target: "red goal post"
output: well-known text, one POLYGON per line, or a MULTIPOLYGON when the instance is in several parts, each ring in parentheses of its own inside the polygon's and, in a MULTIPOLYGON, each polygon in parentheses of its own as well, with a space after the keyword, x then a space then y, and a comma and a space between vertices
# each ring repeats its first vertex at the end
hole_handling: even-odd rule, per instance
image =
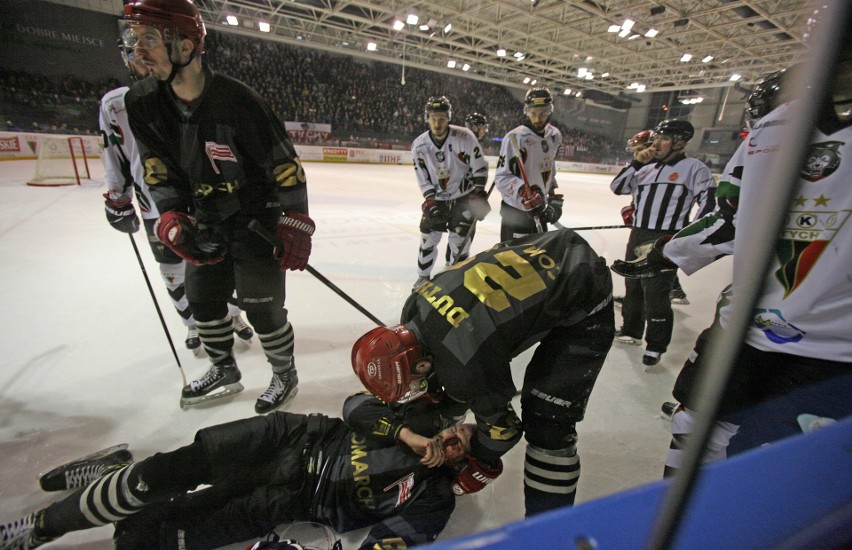
POLYGON ((82 180, 91 179, 91 175, 84 141, 82 137, 76 136, 67 137, 46 135, 40 137, 39 146, 39 152, 33 177, 26 184, 32 186, 45 186, 52 187, 57 186, 80 185, 82 180))

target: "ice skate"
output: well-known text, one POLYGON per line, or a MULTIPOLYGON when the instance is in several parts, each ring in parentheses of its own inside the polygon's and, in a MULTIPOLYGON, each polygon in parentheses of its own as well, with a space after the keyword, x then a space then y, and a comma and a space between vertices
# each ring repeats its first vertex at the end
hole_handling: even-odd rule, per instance
POLYGON ((29 550, 37 548, 55 539, 51 537, 39 537, 35 535, 34 530, 37 523, 42 512, 36 512, 8 524, 0 525, 0 550, 29 550))
POLYGON ((685 293, 683 290, 677 289, 672 289, 670 292, 670 300, 672 304, 679 305, 689 305, 690 303, 685 293))
POLYGON ((427 276, 420 276, 415 282, 413 286, 412 287, 412 292, 416 292, 423 284, 429 281, 429 277, 427 276))
POLYGON ((201 348, 201 342, 199 336, 197 327, 194 325, 188 327, 188 330, 185 342, 186 347, 193 352, 196 356, 200 354, 201 348))
POLYGON ((183 388, 180 405, 183 409, 226 397, 238 393, 245 388, 240 382, 241 374, 236 365, 232 363, 224 365, 212 365, 205 375, 183 388))
POLYGON ((614 338, 617 343, 628 345, 640 345, 642 340, 635 338, 628 335, 624 334, 622 330, 618 330, 615 334, 614 338))
POLYGON ((650 351, 645 351, 642 361, 646 371, 650 368, 656 365, 660 362, 662 354, 660 352, 650 351))
POLYGON ((250 342, 254 334, 253 329, 243 320, 242 316, 238 314, 238 315, 232 317, 234 332, 239 338, 246 342, 250 342))
POLYGON ((272 411, 278 408, 297 394, 298 377, 295 369, 290 369, 280 373, 273 373, 270 384, 266 391, 257 399, 255 406, 255 411, 259 414, 264 414, 272 411))
POLYGON ((133 462, 133 455, 127 450, 128 444, 119 444, 96 452, 66 463, 39 476, 39 483, 43 491, 58 491, 78 488, 86 486, 110 471, 133 462))

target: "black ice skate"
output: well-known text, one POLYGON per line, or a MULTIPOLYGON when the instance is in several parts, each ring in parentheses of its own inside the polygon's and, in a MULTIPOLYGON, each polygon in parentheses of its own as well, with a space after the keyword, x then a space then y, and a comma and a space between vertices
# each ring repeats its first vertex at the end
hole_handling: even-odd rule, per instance
POLYGON ((180 404, 181 409, 194 406, 238 393, 245 388, 240 382, 241 374, 235 363, 229 363, 225 365, 212 365, 206 374, 199 379, 192 382, 183 388, 180 404))
POLYGON ((199 336, 197 326, 193 325, 189 327, 185 341, 186 348, 190 350, 196 355, 199 355, 201 348, 201 342, 199 336))
POLYGON ((0 525, 0 549, 5 550, 29 550, 37 548, 53 540, 53 537, 40 537, 35 535, 34 530, 36 525, 40 519, 40 515, 44 512, 40 511, 32 514, 8 524, 0 525))
POLYGON ((133 455, 127 450, 128 444, 119 444, 96 452, 66 463, 39 476, 39 483, 43 491, 58 491, 78 488, 86 486, 111 471, 124 466, 133 462, 133 455))
POLYGON ((242 319, 241 315, 237 315, 232 318, 233 322, 233 326, 234 332, 239 338, 249 343, 254 335, 253 329, 242 319))
POLYGON ((672 289, 670 292, 670 300, 672 304, 679 305, 689 305, 690 303, 684 291, 679 289, 672 289))
POLYGON ((257 399, 255 406, 255 411, 259 414, 264 414, 272 411, 278 408, 297 394, 298 377, 295 369, 290 369, 280 373, 273 373, 270 385, 266 391, 257 399))

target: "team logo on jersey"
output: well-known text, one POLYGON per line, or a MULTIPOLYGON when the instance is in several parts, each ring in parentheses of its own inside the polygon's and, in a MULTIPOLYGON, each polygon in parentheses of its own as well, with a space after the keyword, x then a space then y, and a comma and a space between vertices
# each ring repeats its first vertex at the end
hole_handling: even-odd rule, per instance
POLYGON ((549 145, 545 139, 542 139, 541 142, 541 147, 544 154, 547 154, 549 151, 549 145))
POLYGON ((435 155, 438 162, 444 162, 445 158, 445 155, 443 151, 437 151, 435 155))
POLYGON ((403 504, 410 499, 414 485, 414 473, 412 473, 384 488, 384 492, 392 491, 395 487, 399 490, 395 507, 397 507, 403 504))
POLYGON ((782 344, 800 342, 806 333, 791 323, 787 322, 780 310, 774 309, 756 309, 753 320, 754 326, 763 332, 770 341, 777 344, 782 344))
POLYGON ((436 171, 436 176, 438 180, 439 185, 442 190, 446 190, 448 182, 450 178, 450 173, 449 169, 445 168, 438 168, 436 171))
POLYGON ((668 180, 672 182, 674 182, 678 180, 679 178, 679 173, 677 172, 673 172, 668 176, 668 180))
POLYGON ((217 144, 218 143, 207 141, 209 142, 205 142, 205 151, 212 166, 214 171, 217 175, 220 174, 220 170, 214 161, 221 161, 238 162, 237 159, 231 150, 229 146, 217 144))
POLYGON ((806 161, 801 173, 802 178, 811 182, 816 182, 834 173, 839 166, 841 160, 838 148, 846 142, 832 141, 825 142, 812 144, 806 161))

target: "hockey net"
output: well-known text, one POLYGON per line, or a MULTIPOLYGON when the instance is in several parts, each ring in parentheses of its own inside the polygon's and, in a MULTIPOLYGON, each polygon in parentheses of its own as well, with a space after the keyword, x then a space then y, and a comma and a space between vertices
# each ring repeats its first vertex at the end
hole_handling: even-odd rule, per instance
POLYGON ((42 136, 39 145, 39 153, 34 174, 27 184, 33 186, 53 186, 80 185, 81 181, 91 178, 84 141, 81 137, 42 136))

